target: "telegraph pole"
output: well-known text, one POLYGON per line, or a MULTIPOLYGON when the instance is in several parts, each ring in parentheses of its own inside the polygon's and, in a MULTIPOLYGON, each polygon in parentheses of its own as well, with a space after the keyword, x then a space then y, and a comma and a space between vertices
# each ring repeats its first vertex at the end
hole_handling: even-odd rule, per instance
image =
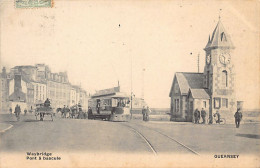
POLYGON ((145 68, 143 68, 142 71, 142 98, 144 101, 144 78, 145 68))

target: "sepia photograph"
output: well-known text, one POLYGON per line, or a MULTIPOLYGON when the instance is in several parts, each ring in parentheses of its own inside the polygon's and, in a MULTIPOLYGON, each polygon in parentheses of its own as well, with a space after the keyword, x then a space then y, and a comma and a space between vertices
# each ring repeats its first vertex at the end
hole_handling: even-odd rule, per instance
POLYGON ((0 0, 0 168, 19 167, 64 167, 68 168, 87 167, 240 167, 260 167, 260 136, 260 58, 260 34, 260 3, 256 0, 212 0, 149 0, 101 1, 87 0, 0 0))

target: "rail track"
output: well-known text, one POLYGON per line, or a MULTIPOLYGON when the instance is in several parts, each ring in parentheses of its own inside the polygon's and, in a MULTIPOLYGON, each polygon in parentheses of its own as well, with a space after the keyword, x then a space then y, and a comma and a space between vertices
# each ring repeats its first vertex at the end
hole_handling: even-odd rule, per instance
MULTIPOLYGON (((135 123, 136 126, 145 128, 146 129, 150 130, 159 134, 167 138, 173 142, 177 143, 180 146, 186 150, 190 153, 195 154, 193 155, 198 155, 199 157, 199 153, 189 147, 172 137, 167 135, 166 134, 154 129, 138 124, 135 123)), ((138 134, 146 143, 149 147, 153 154, 156 155, 158 154, 158 152, 154 146, 144 134, 143 134, 135 128, 129 124, 123 123, 124 126, 128 127, 138 134)))

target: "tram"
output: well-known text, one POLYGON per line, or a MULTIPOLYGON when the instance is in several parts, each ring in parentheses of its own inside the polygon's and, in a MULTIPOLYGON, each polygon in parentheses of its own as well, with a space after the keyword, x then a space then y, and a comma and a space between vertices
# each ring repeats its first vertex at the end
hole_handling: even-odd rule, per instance
POLYGON ((89 104, 88 118, 91 119, 98 119, 98 118, 107 120, 112 121, 129 121, 131 117, 130 110, 130 103, 129 96, 122 92, 115 92, 113 93, 97 95, 93 95, 90 100, 89 98, 88 104, 89 104))

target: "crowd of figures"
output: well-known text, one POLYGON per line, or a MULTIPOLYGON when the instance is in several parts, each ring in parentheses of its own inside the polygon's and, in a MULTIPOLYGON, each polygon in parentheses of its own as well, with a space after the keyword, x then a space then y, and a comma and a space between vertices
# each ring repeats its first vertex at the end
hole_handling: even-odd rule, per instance
POLYGON ((147 106, 146 109, 144 105, 142 111, 143 118, 143 121, 149 121, 149 116, 151 112, 150 108, 147 106))
POLYGON ((61 117, 64 118, 80 119, 85 119, 87 118, 87 114, 86 112, 82 110, 82 106, 79 104, 77 104, 73 106, 69 108, 69 107, 64 105, 64 107, 62 108, 57 108, 56 112, 59 113, 59 112, 61 113, 61 117))

